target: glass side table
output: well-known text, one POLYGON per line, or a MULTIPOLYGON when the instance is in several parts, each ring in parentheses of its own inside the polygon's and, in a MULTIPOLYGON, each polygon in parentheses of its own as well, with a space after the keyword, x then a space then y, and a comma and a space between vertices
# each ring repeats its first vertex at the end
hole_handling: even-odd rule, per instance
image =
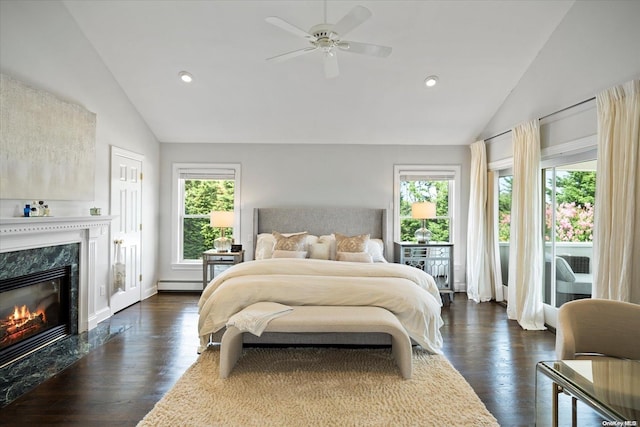
POLYGON ((244 262, 244 250, 237 252, 219 252, 214 249, 212 249, 202 253, 203 277, 203 291, 207 285, 215 276, 215 266, 229 266, 244 262))
POLYGON ((594 411, 586 414, 588 424, 619 426, 637 426, 640 419, 640 361, 603 358, 595 360, 568 360, 539 362, 536 366, 536 426, 546 426, 569 425, 566 414, 559 415, 559 395, 564 393, 571 396, 571 425, 577 425, 577 401, 582 402, 594 411))

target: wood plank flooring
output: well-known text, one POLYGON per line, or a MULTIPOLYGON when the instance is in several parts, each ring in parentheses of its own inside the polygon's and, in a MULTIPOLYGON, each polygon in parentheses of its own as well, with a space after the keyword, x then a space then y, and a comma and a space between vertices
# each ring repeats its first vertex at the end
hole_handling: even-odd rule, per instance
MULTIPOLYGON (((0 426, 43 425, 88 426, 135 426, 196 359, 197 339, 197 306, 198 294, 161 293, 116 314, 109 320, 115 327, 125 324, 131 327, 62 372, 0 410, 0 426)), ((466 295, 458 294, 450 306, 443 309, 445 354, 471 385, 502 426, 533 426, 535 401, 535 365, 537 361, 554 359, 555 335, 548 331, 524 331, 513 321, 506 320, 506 308, 496 303, 476 304, 467 300, 466 295)))

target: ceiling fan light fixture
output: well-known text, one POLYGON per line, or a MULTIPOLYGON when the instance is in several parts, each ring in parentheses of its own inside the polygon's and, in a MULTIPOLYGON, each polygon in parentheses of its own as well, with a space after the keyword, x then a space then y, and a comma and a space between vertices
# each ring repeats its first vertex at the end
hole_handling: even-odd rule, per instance
POLYGON ((180 71, 178 74, 181 80, 182 81, 186 83, 191 83, 193 80, 193 75, 186 71, 180 71))
POLYGON ((424 82, 426 87, 433 87, 438 83, 439 77, 436 75, 431 75, 426 78, 424 82))

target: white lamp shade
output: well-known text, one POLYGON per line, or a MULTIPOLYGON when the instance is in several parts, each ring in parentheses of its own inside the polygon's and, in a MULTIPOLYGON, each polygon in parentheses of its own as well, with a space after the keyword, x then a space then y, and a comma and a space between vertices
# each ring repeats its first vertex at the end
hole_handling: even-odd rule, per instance
POLYGON ((436 207, 435 203, 431 202, 418 202, 412 204, 412 218, 419 219, 435 218, 436 214, 436 207))
POLYGON ((213 227, 217 227, 226 228, 233 227, 234 223, 234 212, 212 211, 210 214, 210 225, 213 227))

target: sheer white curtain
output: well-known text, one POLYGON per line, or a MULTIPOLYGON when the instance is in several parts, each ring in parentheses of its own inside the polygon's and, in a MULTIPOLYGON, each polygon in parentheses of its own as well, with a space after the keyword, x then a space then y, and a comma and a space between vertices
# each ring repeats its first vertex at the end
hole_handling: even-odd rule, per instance
POLYGON ((507 314, 509 318, 517 320, 523 329, 540 330, 545 329, 542 297, 543 271, 542 218, 541 199, 540 141, 539 122, 535 120, 515 127, 512 131, 514 159, 513 167, 512 200, 510 236, 508 297, 507 314))
POLYGON ((604 91, 596 96, 598 120, 598 147, 596 193, 594 230, 594 284, 593 297, 640 303, 640 175, 638 171, 640 164, 640 80, 634 80, 623 85, 614 87, 604 91))
POLYGON ((467 245, 467 270, 466 277, 468 298, 477 302, 488 301, 492 299, 492 286, 489 273, 490 272, 487 254, 487 174, 486 151, 484 141, 478 141, 470 145, 471 153, 470 178, 470 192, 468 218, 467 245))

